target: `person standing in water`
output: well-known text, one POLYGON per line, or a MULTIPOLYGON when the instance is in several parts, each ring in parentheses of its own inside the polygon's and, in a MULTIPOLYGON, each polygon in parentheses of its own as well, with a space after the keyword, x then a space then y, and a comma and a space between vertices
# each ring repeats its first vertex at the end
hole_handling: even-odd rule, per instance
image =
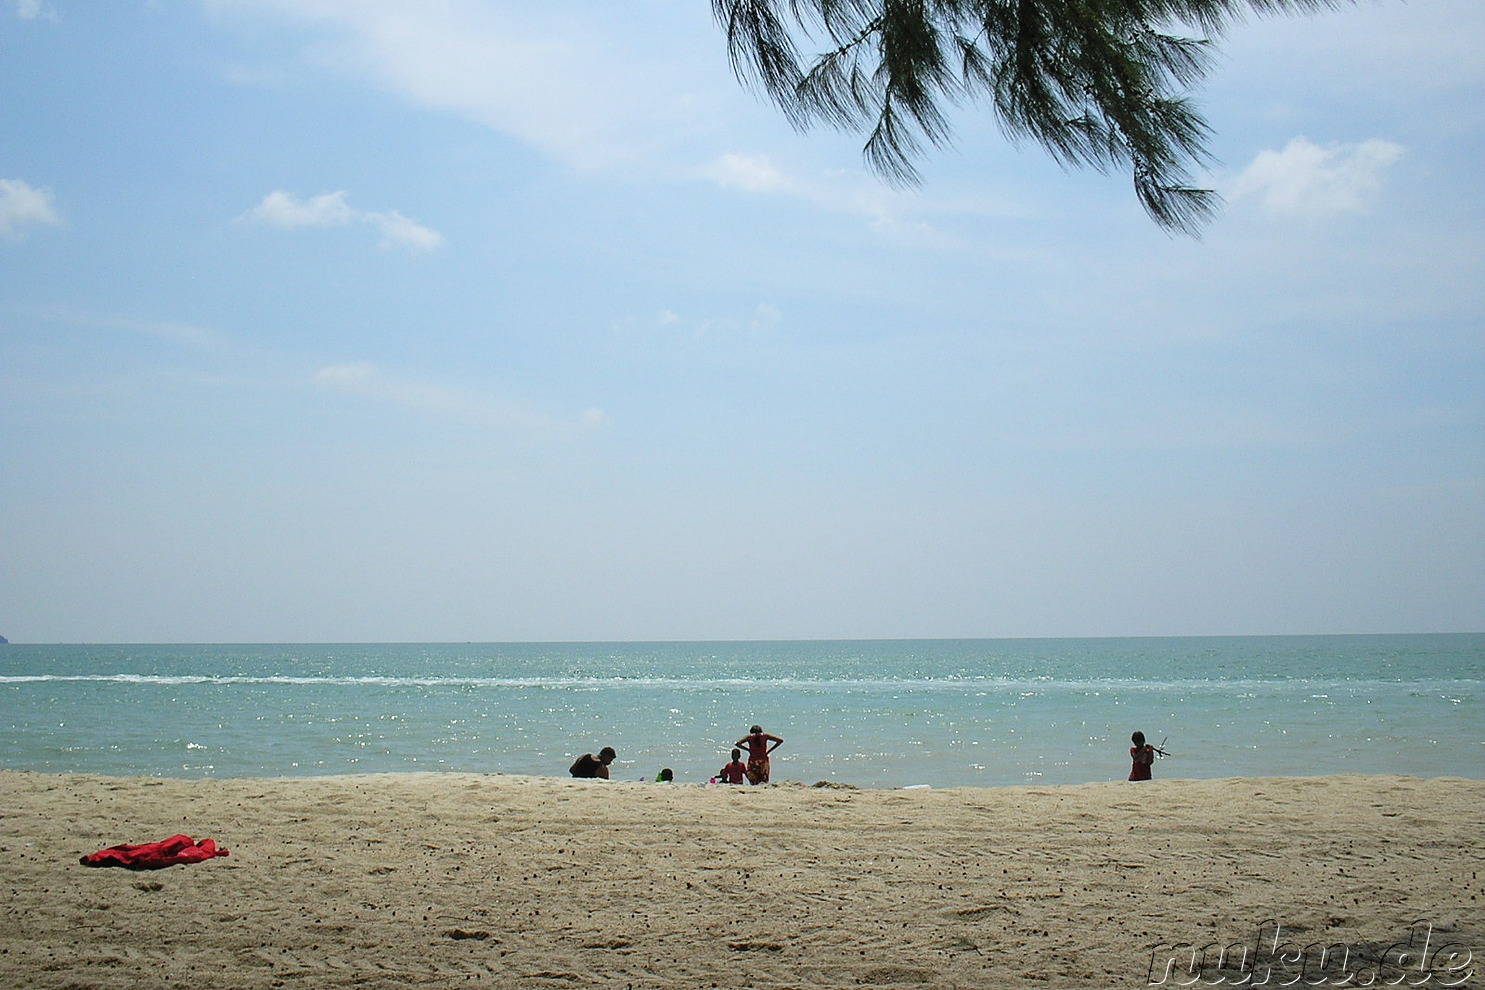
POLYGON ((737 741, 736 746, 747 750, 748 756, 746 773, 750 784, 760 784, 769 782, 770 770, 770 754, 783 743, 784 739, 765 732, 759 725, 752 725, 749 735, 737 741))
POLYGON ((1156 755, 1155 747, 1146 743, 1144 734, 1140 731, 1135 731, 1131 737, 1132 746, 1130 750, 1132 766, 1128 779, 1132 781, 1151 780, 1152 776, 1151 768, 1156 755))

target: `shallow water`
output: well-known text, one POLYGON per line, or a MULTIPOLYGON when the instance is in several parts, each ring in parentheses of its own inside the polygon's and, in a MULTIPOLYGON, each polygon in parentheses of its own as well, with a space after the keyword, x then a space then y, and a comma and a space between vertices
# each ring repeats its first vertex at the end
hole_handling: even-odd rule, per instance
POLYGON ((0 646, 0 765, 10 769, 197 777, 311 775, 434 769, 562 776, 575 755, 610 744, 620 751, 615 777, 651 780, 663 765, 674 768, 678 780, 706 780, 727 761, 729 747, 756 721, 787 741, 774 760, 774 780, 830 780, 870 787, 1079 783, 1127 776, 1129 732, 1139 729, 1173 754, 1155 765, 1157 778, 1376 773, 1485 777, 1485 634, 1462 635, 726 643, 131 646, 0 646))

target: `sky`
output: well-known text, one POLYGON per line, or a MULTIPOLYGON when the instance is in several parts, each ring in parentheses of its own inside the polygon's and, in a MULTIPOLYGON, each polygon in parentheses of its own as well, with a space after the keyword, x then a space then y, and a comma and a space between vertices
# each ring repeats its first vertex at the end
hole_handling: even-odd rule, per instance
POLYGON ((1256 20, 1230 29, 1197 99, 1212 128, 1213 165, 1198 177, 1226 200, 1199 239, 1164 233, 1141 212, 1127 175, 1063 170, 1036 146, 1010 143, 983 106, 953 111, 954 145, 924 157, 920 188, 892 189, 864 169, 860 134, 798 130, 732 75, 722 35, 699 0, 116 0, 2 0, 0 34, 0 633, 15 642, 463 642, 1293 634, 1485 631, 1485 5, 1476 0, 1370 0, 1324 15, 1256 20))

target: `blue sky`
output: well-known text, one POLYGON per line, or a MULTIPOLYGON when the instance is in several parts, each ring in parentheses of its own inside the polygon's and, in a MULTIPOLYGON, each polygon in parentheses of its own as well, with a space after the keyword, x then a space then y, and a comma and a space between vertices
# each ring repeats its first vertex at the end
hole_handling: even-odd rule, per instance
POLYGON ((925 159, 920 190, 891 190, 863 170, 857 135, 799 132, 731 77, 721 35, 697 0, 499 2, 371 0, 4 0, 0 24, 0 633, 23 642, 604 640, 1233 634, 1485 630, 1485 7, 1476 0, 1373 1, 1323 16, 1254 22, 1232 30, 1199 99, 1215 132, 1210 182, 1228 202, 1200 240, 1167 236, 1142 214, 1125 176, 1063 171, 1035 147, 1008 144, 984 111, 957 111, 955 146, 925 159))

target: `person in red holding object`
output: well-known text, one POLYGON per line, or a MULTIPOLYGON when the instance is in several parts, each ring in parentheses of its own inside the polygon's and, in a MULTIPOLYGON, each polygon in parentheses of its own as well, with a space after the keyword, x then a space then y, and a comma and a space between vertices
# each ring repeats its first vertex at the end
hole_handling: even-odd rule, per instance
POLYGON ((217 847, 213 839, 207 838, 198 843, 188 835, 177 835, 159 842, 134 845, 120 844, 80 858, 81 865, 95 867, 117 866, 133 870, 145 870, 160 869, 179 864, 199 862, 216 857, 230 855, 227 849, 217 847))
POLYGON ((1157 752, 1156 747, 1146 743, 1144 734, 1140 731, 1135 731, 1130 739, 1133 744, 1130 751, 1132 766, 1128 779, 1132 781, 1151 780, 1152 776, 1151 768, 1157 752))
POLYGON ((748 756, 746 773, 750 784, 768 783, 770 772, 770 754, 783 743, 784 739, 764 732, 759 725, 753 725, 750 730, 750 734, 737 742, 735 746, 747 748, 748 756))
POLYGON ((731 752, 731 762, 722 768, 717 777, 724 783, 731 785, 739 785, 744 783, 747 778, 747 769, 740 759, 741 753, 740 749, 734 748, 731 752))

